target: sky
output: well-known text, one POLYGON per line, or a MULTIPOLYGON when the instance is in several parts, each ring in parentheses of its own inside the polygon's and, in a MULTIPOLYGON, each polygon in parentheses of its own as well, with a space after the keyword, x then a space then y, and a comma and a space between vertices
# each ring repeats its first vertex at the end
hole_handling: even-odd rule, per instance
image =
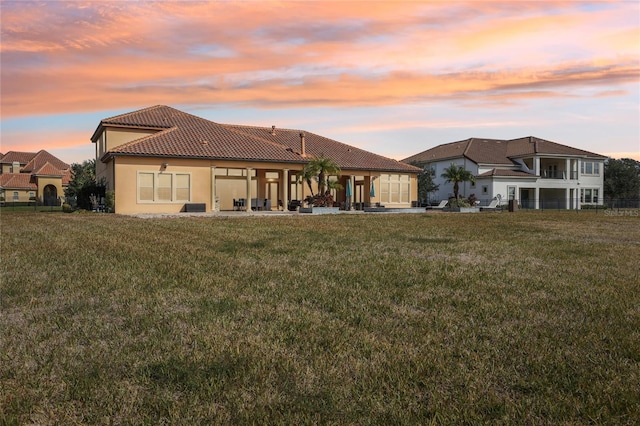
POLYGON ((0 1, 0 152, 46 150, 71 164, 95 157, 90 137, 102 119, 154 105, 168 105, 215 122, 305 130, 399 160, 441 144, 473 137, 503 139, 533 136, 616 158, 640 158, 640 1, 381 1, 154 1, 0 1))

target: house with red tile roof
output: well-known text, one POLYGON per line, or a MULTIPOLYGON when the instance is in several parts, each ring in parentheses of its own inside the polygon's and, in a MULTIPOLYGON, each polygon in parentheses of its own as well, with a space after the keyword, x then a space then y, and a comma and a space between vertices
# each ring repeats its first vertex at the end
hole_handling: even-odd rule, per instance
POLYGON ((36 201, 41 204, 50 206, 61 205, 64 199, 64 190, 68 185, 71 178, 71 167, 45 150, 41 150, 37 152, 26 152, 10 151, 0 156, 0 196, 5 203, 16 202, 25 203, 31 201, 36 201))
POLYGON ((115 191, 115 213, 171 213, 204 207, 204 211, 265 209, 272 210, 286 208, 290 201, 303 200, 310 194, 309 189, 298 180, 299 175, 312 158, 322 156, 333 159, 340 167, 341 175, 333 177, 342 184, 342 189, 332 191, 337 204, 347 201, 346 187, 353 189, 349 200, 362 205, 379 203, 391 207, 410 207, 417 198, 417 175, 421 169, 306 131, 272 127, 220 124, 164 105, 158 105, 101 120, 91 138, 96 150, 96 178, 105 180, 109 190, 115 191))
POLYGON ((603 200, 604 156, 539 138, 532 136, 509 140, 474 138, 440 145, 404 159, 403 162, 415 165, 433 173, 434 183, 440 185, 434 196, 434 201, 453 197, 453 184, 445 182, 441 175, 446 168, 453 164, 463 167, 475 175, 475 183, 465 182, 460 184, 460 194, 466 197, 473 195, 484 205, 488 205, 492 199, 514 200, 523 208, 543 208, 578 209, 585 205, 601 205, 603 200))

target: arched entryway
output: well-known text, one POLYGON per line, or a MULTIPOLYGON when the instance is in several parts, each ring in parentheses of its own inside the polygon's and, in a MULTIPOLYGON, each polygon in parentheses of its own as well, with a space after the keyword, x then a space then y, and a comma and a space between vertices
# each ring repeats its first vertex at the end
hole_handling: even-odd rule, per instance
POLYGON ((58 199, 57 192, 57 188, 53 185, 47 185, 44 187, 43 194, 43 201, 45 206, 55 206, 59 204, 58 199))

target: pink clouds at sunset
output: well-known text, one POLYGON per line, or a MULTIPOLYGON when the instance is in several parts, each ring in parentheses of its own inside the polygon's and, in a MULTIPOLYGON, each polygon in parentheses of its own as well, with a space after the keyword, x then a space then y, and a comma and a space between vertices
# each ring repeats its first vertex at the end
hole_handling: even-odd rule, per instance
POLYGON ((511 138, 532 135, 607 155, 624 152, 640 160, 640 5, 634 1, 609 2, 545 1, 396 2, 250 1, 222 2, 163 1, 159 2, 39 2, 1 1, 2 152, 33 147, 70 150, 68 163, 92 157, 93 147, 88 140, 101 118, 157 104, 170 105, 218 122, 303 128, 398 159, 446 142, 472 137, 511 138))

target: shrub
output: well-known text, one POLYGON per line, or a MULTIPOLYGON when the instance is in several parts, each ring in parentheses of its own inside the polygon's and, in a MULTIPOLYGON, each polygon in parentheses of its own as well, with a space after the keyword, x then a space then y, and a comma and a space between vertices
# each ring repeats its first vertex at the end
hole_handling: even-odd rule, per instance
POLYGON ((471 207, 471 206, 467 200, 460 198, 450 197, 449 200, 449 207, 471 207))
POLYGON ((64 203, 62 206, 62 208, 63 212, 68 213, 70 213, 74 211, 71 205, 67 203, 64 203))

